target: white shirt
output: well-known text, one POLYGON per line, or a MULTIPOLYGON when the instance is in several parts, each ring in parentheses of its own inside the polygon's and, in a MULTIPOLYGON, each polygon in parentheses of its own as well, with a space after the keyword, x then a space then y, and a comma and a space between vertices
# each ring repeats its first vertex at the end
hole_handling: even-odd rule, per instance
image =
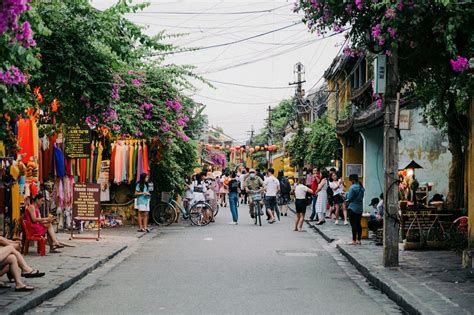
POLYGON ((329 185, 333 191, 333 195, 336 196, 334 195, 342 194, 344 192, 343 188, 342 183, 339 179, 338 181, 334 182, 336 181, 330 182, 330 184, 329 185))
POLYGON ((305 199, 306 197, 306 193, 310 191, 310 188, 302 184, 298 184, 295 189, 295 195, 296 199, 305 199))
POLYGON ((266 194, 264 195, 271 197, 276 197, 280 185, 278 180, 276 177, 272 176, 268 177, 264 180, 264 185, 266 189, 266 194))

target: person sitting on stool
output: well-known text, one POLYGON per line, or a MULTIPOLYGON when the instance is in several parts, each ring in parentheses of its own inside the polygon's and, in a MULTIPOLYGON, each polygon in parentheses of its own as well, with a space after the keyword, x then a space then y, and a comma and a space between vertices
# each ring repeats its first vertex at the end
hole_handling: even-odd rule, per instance
POLYGON ((378 229, 383 227, 383 218, 384 210, 382 202, 381 204, 379 198, 372 198, 371 203, 368 205, 372 207, 370 215, 370 219, 368 223, 368 227, 371 231, 376 232, 378 229))

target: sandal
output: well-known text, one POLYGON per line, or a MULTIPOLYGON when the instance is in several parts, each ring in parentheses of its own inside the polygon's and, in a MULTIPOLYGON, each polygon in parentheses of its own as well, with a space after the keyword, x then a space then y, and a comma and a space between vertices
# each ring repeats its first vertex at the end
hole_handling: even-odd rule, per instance
POLYGON ((11 288, 11 287, 8 283, 2 282, 0 282, 0 289, 4 289, 11 288))
POLYGON ((20 288, 16 287, 15 290, 15 292, 27 292, 35 290, 33 289, 35 288, 27 285, 24 285, 26 286, 20 288))
POLYGON ((52 247, 51 246, 50 253, 60 253, 62 252, 58 250, 59 247, 55 245, 52 247))
POLYGON ((35 278, 42 277, 46 274, 43 272, 41 272, 37 269, 33 269, 31 272, 27 273, 22 273, 22 277, 29 278, 35 278))

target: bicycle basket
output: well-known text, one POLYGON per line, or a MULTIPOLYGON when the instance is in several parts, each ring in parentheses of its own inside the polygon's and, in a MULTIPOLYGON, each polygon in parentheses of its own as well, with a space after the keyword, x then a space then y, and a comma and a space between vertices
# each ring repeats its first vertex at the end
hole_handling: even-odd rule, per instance
POLYGON ((262 200, 262 196, 261 193, 253 193, 251 196, 253 201, 260 201, 262 200))
POLYGON ((161 192, 161 201, 164 202, 168 203, 170 201, 171 193, 169 192, 161 192))

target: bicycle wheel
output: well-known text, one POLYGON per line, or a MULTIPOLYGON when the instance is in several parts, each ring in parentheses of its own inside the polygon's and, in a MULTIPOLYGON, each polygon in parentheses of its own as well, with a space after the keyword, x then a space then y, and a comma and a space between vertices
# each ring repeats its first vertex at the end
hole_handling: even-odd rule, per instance
POLYGON ((156 205, 153 209, 152 214, 152 220, 157 224, 162 224, 166 226, 167 226, 173 223, 176 219, 176 213, 175 209, 171 204, 164 202, 160 202, 160 203, 156 205))
POLYGON ((192 206, 189 213, 189 217, 193 225, 199 226, 203 226, 207 225, 211 222, 210 218, 213 211, 210 205, 206 203, 202 202, 198 202, 192 206))
POLYGON ((261 218, 261 211, 260 204, 258 201, 256 204, 256 208, 255 215, 259 225, 260 226, 262 225, 261 218))
POLYGON ((219 211, 219 204, 216 202, 215 206, 213 210, 214 214, 214 217, 216 217, 219 211))

